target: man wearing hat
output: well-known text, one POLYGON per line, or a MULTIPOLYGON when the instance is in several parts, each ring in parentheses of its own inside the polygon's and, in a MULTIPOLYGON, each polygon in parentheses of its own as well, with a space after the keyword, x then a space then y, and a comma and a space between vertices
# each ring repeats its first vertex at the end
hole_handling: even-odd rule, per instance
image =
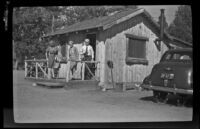
POLYGON ((82 53, 81 54, 83 55, 83 59, 81 60, 86 61, 93 61, 94 59, 94 51, 91 45, 89 45, 90 41, 89 39, 85 39, 84 43, 85 41, 85 45, 83 45, 82 49, 82 53))
MULTIPOLYGON (((89 39, 85 39, 84 43, 85 41, 85 45, 83 45, 82 49, 82 53, 81 53, 83 57, 82 60, 83 61, 94 61, 94 51, 91 45, 89 45, 90 41, 89 39)), ((86 67, 85 72, 85 77, 86 79, 90 79, 90 75, 91 76, 88 69, 86 67)), ((92 67, 91 63, 86 63, 86 66, 87 64, 90 69, 92 67)))

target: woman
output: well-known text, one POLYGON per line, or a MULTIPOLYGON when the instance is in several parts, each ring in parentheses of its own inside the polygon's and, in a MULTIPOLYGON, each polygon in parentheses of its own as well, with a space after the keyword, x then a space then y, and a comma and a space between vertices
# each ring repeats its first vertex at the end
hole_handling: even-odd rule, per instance
POLYGON ((54 77, 54 70, 55 56, 57 55, 58 51, 58 49, 55 45, 54 41, 51 40, 49 43, 49 46, 46 51, 46 58, 48 62, 48 79, 51 79, 49 78, 54 77), (52 77, 51 75, 52 73, 52 77))

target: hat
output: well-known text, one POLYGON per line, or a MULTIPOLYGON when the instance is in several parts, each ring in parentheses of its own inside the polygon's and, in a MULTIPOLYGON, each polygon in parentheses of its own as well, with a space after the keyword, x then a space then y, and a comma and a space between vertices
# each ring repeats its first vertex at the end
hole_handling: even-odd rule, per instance
POLYGON ((90 40, 89 39, 85 39, 85 42, 89 42, 90 40))
POLYGON ((54 46, 54 44, 55 46, 54 41, 51 40, 49 43, 50 46, 54 46))
POLYGON ((71 40, 68 42, 73 44, 74 42, 71 40))

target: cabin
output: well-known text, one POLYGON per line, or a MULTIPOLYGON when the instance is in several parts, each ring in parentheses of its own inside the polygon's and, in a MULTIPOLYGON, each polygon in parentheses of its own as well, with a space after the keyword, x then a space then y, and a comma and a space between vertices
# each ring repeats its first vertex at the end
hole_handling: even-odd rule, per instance
MULTIPOLYGON (((159 62, 162 55, 166 50, 171 49, 188 47, 192 47, 191 44, 181 40, 169 35, 164 29, 163 32, 161 27, 150 15, 145 9, 139 8, 141 9, 127 9, 109 16, 100 17, 76 23, 70 26, 66 26, 62 29, 56 31, 47 35, 46 37, 54 37, 58 39, 62 44, 62 48, 61 52, 63 57, 66 57, 68 52, 68 41, 73 40, 79 51, 85 38, 90 38, 90 44, 93 48, 95 52, 95 62, 98 63, 97 69, 94 74, 98 78, 99 82, 99 86, 101 86, 108 89, 112 87, 112 83, 123 85, 125 88, 129 85, 142 82, 145 77, 150 74, 152 68, 155 64, 159 62), (112 62, 113 67, 109 67, 109 62, 112 62)), ((68 76, 67 69, 67 64, 61 64, 60 72, 59 76, 64 77, 68 76)), ((77 70, 79 74, 77 74, 77 78, 81 78, 80 75, 81 62, 79 62, 77 70)))

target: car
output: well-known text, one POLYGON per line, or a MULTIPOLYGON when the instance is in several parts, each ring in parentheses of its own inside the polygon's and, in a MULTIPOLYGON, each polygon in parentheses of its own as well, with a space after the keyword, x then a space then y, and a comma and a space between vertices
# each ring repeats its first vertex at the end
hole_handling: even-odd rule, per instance
POLYGON ((183 48, 179 49, 175 49, 167 50, 162 56, 159 63, 155 64, 152 69, 151 73, 147 77, 146 76, 141 85, 142 89, 152 90, 153 92, 153 96, 157 102, 158 101, 167 102, 168 100, 168 95, 172 94, 174 95, 178 95, 178 97, 183 99, 177 99, 177 104, 181 104, 181 100, 188 100, 185 98, 189 98, 193 97, 193 55, 192 48, 183 48))

